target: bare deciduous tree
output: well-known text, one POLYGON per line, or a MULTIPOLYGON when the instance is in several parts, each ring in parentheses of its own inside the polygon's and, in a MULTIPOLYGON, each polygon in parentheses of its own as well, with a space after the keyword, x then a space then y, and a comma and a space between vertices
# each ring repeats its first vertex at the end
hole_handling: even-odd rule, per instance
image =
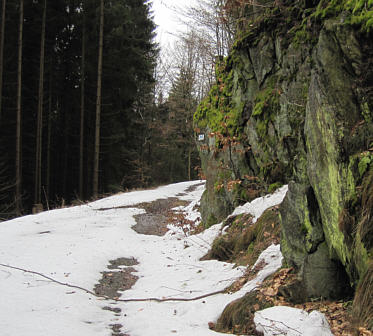
POLYGON ((201 0, 195 5, 188 7, 182 15, 187 18, 186 24, 194 28, 194 30, 199 32, 200 36, 204 36, 206 40, 210 42, 210 47, 216 57, 222 56, 226 56, 233 42, 236 30, 236 23, 233 17, 232 18, 226 10, 227 0, 201 0))

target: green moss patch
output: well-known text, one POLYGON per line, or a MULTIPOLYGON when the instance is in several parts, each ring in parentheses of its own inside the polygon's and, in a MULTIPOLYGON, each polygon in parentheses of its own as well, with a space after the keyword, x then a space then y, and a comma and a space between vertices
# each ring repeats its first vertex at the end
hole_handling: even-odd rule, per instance
POLYGON ((255 103, 252 116, 258 116, 263 115, 267 112, 269 112, 269 115, 272 110, 276 110, 279 106, 279 92, 273 87, 270 86, 265 89, 261 91, 260 90, 256 96, 255 103))
POLYGON ((275 183, 270 184, 268 188, 268 192, 271 193, 272 193, 278 189, 278 188, 282 187, 283 183, 279 182, 275 182, 275 183))
POLYGON ((268 137, 268 126, 269 122, 273 122, 275 117, 276 112, 278 112, 280 108, 279 99, 280 95, 280 91, 276 87, 276 83, 277 79, 274 75, 266 88, 258 92, 255 99, 255 104, 253 110, 252 116, 256 118, 256 129, 259 136, 263 139, 268 137))
POLYGON ((199 105, 194 115, 194 124, 200 128, 205 128, 208 126, 213 133, 221 133, 219 134, 234 136, 240 133, 239 121, 241 117, 243 109, 243 105, 236 106, 231 98, 233 89, 233 83, 234 71, 232 67, 232 61, 230 57, 228 57, 216 64, 216 75, 217 81, 212 87, 207 97, 199 105))
POLYGON ((361 154, 360 160, 358 166, 360 176, 361 178, 368 169, 370 165, 373 165, 373 154, 372 154, 369 152, 365 152, 361 154))
POLYGON ((354 26, 366 32, 370 32, 373 27, 373 0, 321 0, 315 11, 312 15, 313 18, 320 19, 325 19, 338 16, 342 14, 343 16, 344 23, 354 26))
POLYGON ((205 228, 208 228, 215 224, 219 223, 218 222, 217 218, 212 214, 210 214, 208 218, 206 223, 205 224, 205 228))

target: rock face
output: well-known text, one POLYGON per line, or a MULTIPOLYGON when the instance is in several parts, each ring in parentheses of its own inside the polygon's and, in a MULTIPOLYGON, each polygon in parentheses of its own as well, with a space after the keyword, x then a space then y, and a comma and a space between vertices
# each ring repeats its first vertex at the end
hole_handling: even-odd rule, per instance
POLYGON ((283 184, 289 184, 289 191, 280 209, 282 225, 282 250, 287 264, 298 271, 299 282, 284 291, 296 301, 311 298, 337 298, 345 295, 365 274, 373 251, 372 216, 373 197, 365 196, 373 193, 373 90, 373 47, 371 43, 373 36, 373 3, 366 1, 282 1, 280 5, 256 13, 242 30, 228 57, 218 64, 216 72, 217 83, 199 107, 194 118, 198 133, 206 133, 205 140, 197 142, 202 160, 202 167, 207 179, 207 188, 201 204, 203 219, 206 225, 219 221, 237 205, 250 200, 283 184))

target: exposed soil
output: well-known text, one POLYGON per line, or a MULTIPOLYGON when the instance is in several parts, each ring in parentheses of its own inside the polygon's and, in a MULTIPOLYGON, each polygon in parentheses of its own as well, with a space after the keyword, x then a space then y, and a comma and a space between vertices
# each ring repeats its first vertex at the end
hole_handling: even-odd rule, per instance
POLYGON ((119 291, 124 291, 130 289, 137 281, 138 277, 132 274, 137 271, 131 266, 137 265, 139 263, 133 258, 121 258, 114 260, 110 261, 109 269, 114 271, 105 271, 101 273, 102 277, 99 282, 100 283, 95 285, 94 290, 97 295, 105 296, 111 298, 118 298, 120 295, 119 291), (124 268, 120 267, 127 266, 124 268))
MULTIPOLYGON (((104 211, 122 208, 143 208, 147 213, 134 216, 136 224, 131 228, 140 234, 162 236, 168 231, 167 224, 182 225, 188 223, 182 214, 175 213, 172 209, 177 207, 189 205, 187 201, 183 201, 175 197, 165 199, 159 199, 152 202, 144 203, 128 206, 122 206, 111 208, 101 208, 97 211, 104 211)), ((105 271, 101 273, 102 277, 99 282, 93 289, 96 294, 105 296, 111 298, 120 298, 121 292, 130 289, 139 278, 133 274, 136 270, 132 266, 138 265, 138 261, 134 258, 126 258, 124 257, 109 261, 110 264, 106 267, 111 271, 105 271)), ((112 336, 130 336, 121 332, 122 324, 111 324, 112 336)), ((120 308, 115 306, 115 302, 110 305, 103 308, 105 310, 111 311, 114 315, 119 317, 123 313, 120 308)), ((204 183, 201 183, 190 187, 185 192, 191 192, 204 183)))
POLYGON ((188 193, 195 191, 198 187, 205 185, 205 182, 200 182, 202 183, 199 183, 195 185, 193 185, 187 188, 185 191, 188 193))
POLYGON ((191 186, 186 189, 185 192, 180 193, 175 196, 183 196, 188 195, 186 194, 194 191, 200 186, 205 185, 205 182, 201 182, 201 183, 194 185, 191 186))
POLYGON ((95 210, 99 211, 106 211, 116 209, 125 209, 136 208, 136 205, 127 205, 125 206, 109 207, 103 208, 99 208, 95 210))
POLYGON ((130 336, 127 334, 125 334, 121 332, 121 328, 124 326, 120 324, 111 324, 110 326, 112 330, 112 336, 130 336))
MULTIPOLYGON (((124 291, 130 289, 135 284, 138 279, 138 276, 131 274, 137 271, 132 266, 138 265, 138 261, 134 258, 124 258, 124 257, 109 261, 108 269, 112 271, 105 271, 101 273, 102 277, 99 282, 94 288, 94 292, 99 295, 102 295, 111 298, 117 298, 121 296, 120 291, 124 291)), ((112 330, 112 336, 130 336, 121 332, 122 324, 111 324, 110 327, 112 330)), ((107 306, 102 309, 113 312, 115 316, 121 316, 122 312, 119 307, 111 306, 107 306)))
POLYGON ((159 199, 155 201, 147 203, 142 203, 137 205, 137 207, 142 208, 146 211, 146 213, 137 215, 134 216, 137 224, 131 227, 139 234, 163 236, 168 230, 167 226, 171 221, 171 219, 175 213, 175 212, 170 209, 181 206, 186 206, 189 202, 182 201, 175 197, 164 199, 159 199))
POLYGON ((120 258, 113 260, 109 261, 108 269, 117 269, 121 267, 122 266, 134 266, 139 264, 137 260, 136 259, 132 257, 133 258, 120 258))

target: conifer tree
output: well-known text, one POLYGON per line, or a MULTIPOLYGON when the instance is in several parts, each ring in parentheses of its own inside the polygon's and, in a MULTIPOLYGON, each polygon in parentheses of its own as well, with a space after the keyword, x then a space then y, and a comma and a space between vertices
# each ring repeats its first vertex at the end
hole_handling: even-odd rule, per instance
POLYGON ((21 166, 21 131, 22 93, 22 67, 23 45, 23 32, 24 10, 24 4, 23 0, 19 0, 19 22, 18 45, 18 54, 17 87, 17 103, 16 134, 16 165, 15 163, 16 171, 16 190, 15 194, 16 214, 20 216, 22 209, 21 197, 22 193, 21 188, 22 183, 21 166))
POLYGON ((44 73, 45 51, 45 38, 46 22, 47 0, 44 0, 43 3, 42 26, 41 30, 40 47, 40 54, 39 77, 38 106, 37 115, 37 125, 36 146, 35 169, 35 190, 34 203, 38 205, 41 201, 41 181, 42 173, 41 175, 42 153, 42 141, 43 119, 44 92, 44 73))
POLYGON ((6 4, 6 0, 2 0, 2 12, 1 17, 0 38, 0 124, 1 126, 2 108, 2 101, 3 89, 2 91, 3 85, 3 71, 4 63, 3 59, 4 51, 4 46, 5 26, 5 22, 6 4))
POLYGON ((145 0, 127 0, 107 1, 101 12, 101 1, 56 0, 52 1, 40 0, 31 1, 7 0, 5 25, 7 32, 4 36, 3 82, 0 131, 0 144, 3 152, 9 153, 7 159, 3 154, 0 181, 9 181, 6 186, 0 182, 0 198, 9 197, 3 191, 10 186, 15 189, 11 202, 3 200, 9 205, 13 201, 19 214, 22 210, 29 212, 35 203, 48 202, 48 207, 72 201, 78 195, 89 198, 95 193, 112 191, 146 182, 149 168, 143 148, 149 133, 148 126, 153 107, 152 89, 154 84, 153 75, 157 51, 154 41, 154 27, 148 4, 145 0), (100 29, 101 13, 105 14, 105 25, 100 29), (12 36, 18 36, 18 43, 14 43, 12 36), (99 68, 103 69, 99 81, 99 68), (96 119, 100 132, 96 132, 96 119), (46 197, 41 197, 44 189, 46 197), (98 110, 101 114, 96 118, 98 110))
POLYGON ((102 73, 103 69, 102 64, 103 60, 103 42, 104 20, 104 0, 100 0, 100 20, 99 31, 100 29, 99 38, 98 66, 97 75, 97 84, 96 107, 96 112, 95 135, 94 163, 93 184, 93 196, 96 198, 98 194, 99 164, 100 154, 100 131, 101 123, 100 125, 101 115, 101 105, 102 83, 102 73))
POLYGON ((81 94, 80 107, 80 136, 79 151, 80 149, 79 156, 79 195, 82 199, 84 195, 83 189, 84 191, 84 140, 85 108, 85 93, 86 59, 86 8, 84 0, 82 0, 82 30, 81 39, 82 37, 81 46, 82 44, 81 53, 81 72, 80 76, 81 88, 80 96, 81 94))

